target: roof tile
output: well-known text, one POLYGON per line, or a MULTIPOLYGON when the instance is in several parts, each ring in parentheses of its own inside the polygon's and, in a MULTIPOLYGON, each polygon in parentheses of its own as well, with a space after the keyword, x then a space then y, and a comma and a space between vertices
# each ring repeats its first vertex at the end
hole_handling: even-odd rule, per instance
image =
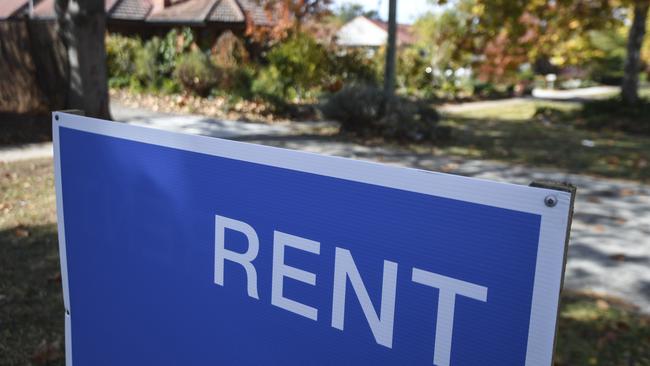
POLYGON ((219 2, 213 10, 208 19, 211 21, 222 22, 244 22, 246 17, 235 0, 220 0, 219 2))
POLYGON ((149 1, 145 0, 122 0, 110 11, 109 17, 113 19, 128 20, 144 20, 151 10, 153 6, 149 1))
POLYGON ((151 13, 147 18, 147 22, 178 23, 204 23, 218 0, 188 0, 174 4, 159 11, 151 13))

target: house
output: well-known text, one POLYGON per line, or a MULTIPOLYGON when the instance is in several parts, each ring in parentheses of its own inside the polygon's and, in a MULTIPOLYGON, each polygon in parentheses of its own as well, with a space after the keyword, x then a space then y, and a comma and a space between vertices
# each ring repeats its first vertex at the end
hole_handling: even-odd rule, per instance
MULTIPOLYGON (((340 46, 347 47, 377 48, 386 45, 388 34, 388 23, 363 16, 358 16, 341 27, 336 34, 336 44, 340 46)), ((410 25, 402 24, 397 24, 397 47, 415 44, 416 38, 410 25)))
MULTIPOLYGON (((65 63, 66 51, 57 33, 55 0, 34 0, 32 10, 28 0, 0 0, 0 113, 44 113, 64 106, 65 94, 60 92, 60 86, 68 76, 65 63)), ((154 36, 164 36, 174 27, 191 27, 196 43, 205 47, 212 47, 221 35, 229 32, 243 38, 250 23, 260 26, 273 26, 266 11, 256 0, 105 0, 106 24, 107 31, 130 35, 136 35, 144 39, 154 36)), ((249 52, 254 56, 261 47, 251 42, 249 52)))
MULTIPOLYGON (((107 31, 130 35, 138 35, 144 38, 155 35, 163 35, 173 28, 186 26, 192 28, 201 39, 208 41, 213 40, 224 31, 229 30, 236 34, 243 35, 249 22, 260 26, 271 25, 271 21, 263 7, 254 0, 105 0, 105 8, 107 16, 107 31)), ((0 0, 0 19, 19 19, 29 17, 29 0, 0 0)), ((56 17, 54 5, 55 0, 34 0, 34 6, 32 18, 37 21, 54 21, 56 17)))

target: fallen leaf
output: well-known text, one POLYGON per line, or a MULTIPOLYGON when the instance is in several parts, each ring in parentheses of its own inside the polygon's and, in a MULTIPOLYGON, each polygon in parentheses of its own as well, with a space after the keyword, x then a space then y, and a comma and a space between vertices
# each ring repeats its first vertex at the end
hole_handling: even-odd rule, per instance
POLYGON ((60 271, 58 271, 52 275, 48 277, 48 280, 53 282, 57 282, 61 280, 61 275, 60 271))
POLYGON ((616 261, 620 262, 624 262, 626 258, 627 257, 623 254, 613 254, 615 255, 610 255, 609 258, 616 261))
POLYGON ((598 299, 596 302, 596 307, 601 310, 608 310, 610 307, 609 303, 606 301, 602 299, 598 299))
POLYGON ((458 168, 458 164, 454 163, 449 163, 442 166, 441 169, 444 172, 450 172, 455 170, 458 168))
POLYGON ((593 232, 602 233, 606 231, 604 226, 602 225, 595 225, 593 229, 595 231, 593 232))
POLYGON ((37 347, 34 353, 31 358, 34 364, 39 365, 46 365, 58 360, 62 358, 63 354, 61 350, 61 344, 60 340, 56 340, 52 342, 47 342, 46 340, 42 340, 40 344, 37 347))
POLYGON ((630 196, 635 194, 635 191, 632 189, 626 188, 619 190, 619 195, 622 196, 630 196))
POLYGON ((591 203, 601 203, 601 199, 597 197, 593 196, 591 196, 587 198, 587 201, 591 203))
POLYGON ((629 324, 625 322, 621 321, 618 321, 617 324, 617 328, 622 331, 628 331, 630 328, 629 324))
POLYGON ((19 227, 14 230, 14 235, 19 238, 24 238, 29 236, 30 234, 30 233, 27 229, 20 227, 19 227))

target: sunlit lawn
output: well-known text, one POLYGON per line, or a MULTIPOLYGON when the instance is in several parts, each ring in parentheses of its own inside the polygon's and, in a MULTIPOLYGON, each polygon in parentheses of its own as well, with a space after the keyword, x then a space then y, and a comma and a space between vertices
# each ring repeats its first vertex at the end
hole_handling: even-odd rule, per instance
POLYGON ((439 153, 474 158, 496 159, 537 166, 555 167, 577 173, 620 178, 644 180, 650 179, 650 136, 634 136, 634 135, 611 131, 594 131, 580 127, 586 122, 575 116, 581 105, 576 102, 559 102, 528 100, 519 100, 507 104, 471 110, 465 112, 444 114, 442 124, 452 128, 454 139, 440 148, 439 153))
MULTIPOLYGON (((50 160, 38 160, 0 165, 0 365, 60 365, 64 364, 63 351, 63 310, 56 234, 52 166, 50 160)), ((587 294, 564 293, 563 297, 557 346, 556 365, 650 365, 650 318, 639 315, 631 308, 618 300, 587 294)))

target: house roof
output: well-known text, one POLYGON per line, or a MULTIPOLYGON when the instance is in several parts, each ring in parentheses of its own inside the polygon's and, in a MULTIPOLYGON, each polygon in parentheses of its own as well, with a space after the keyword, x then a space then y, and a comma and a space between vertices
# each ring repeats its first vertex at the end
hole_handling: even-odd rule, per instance
POLYGON ((54 6, 55 0, 43 0, 36 5, 35 4, 34 11, 34 18, 45 18, 47 19, 56 17, 54 6))
POLYGON ((267 11, 258 3, 254 0, 237 0, 243 11, 247 14, 247 18, 251 20, 254 24, 263 26, 272 24, 272 21, 269 17, 267 11))
MULTIPOLYGON (((56 17, 55 8, 54 6, 55 0, 43 0, 37 3, 34 7, 34 17, 42 19, 52 19, 56 17)), ((118 0, 105 0, 105 9, 107 13, 108 13, 118 0)), ((27 0, 24 1, 27 2, 27 0)))
POLYGON ((117 3, 110 11, 108 14, 109 18, 123 20, 144 20, 151 10, 153 6, 150 1, 146 0, 122 0, 117 3))
MULTIPOLYGON (((152 0, 105 0, 105 8, 108 19, 142 21, 149 23, 191 24, 203 24, 211 22, 230 23, 245 23, 247 19, 259 25, 267 25, 271 23, 263 7, 254 0, 191 0, 177 1, 158 11, 154 11, 152 0)), ((42 0, 34 7, 34 17, 42 19, 52 19, 56 17, 54 6, 55 0, 42 0)), ((3 14, 9 14, 5 17, 15 16, 17 11, 27 4, 27 0, 0 0, 0 20, 3 14)))
MULTIPOLYGON (((414 37, 412 26, 407 24, 397 24, 397 38, 398 44, 402 44, 406 45, 415 43, 415 35, 414 37)), ((368 19, 373 23, 388 33, 388 23, 380 20, 374 19, 368 19)))
POLYGON ((246 20, 244 12, 242 10, 235 0, 220 0, 210 14, 208 19, 211 21, 234 22, 243 22, 246 20))
MULTIPOLYGON (((337 40, 337 44, 344 46, 357 47, 379 47, 385 45, 387 38, 388 24, 385 22, 368 18, 360 15, 342 26, 336 34, 337 40)), ((397 24, 397 45, 407 45, 412 44, 416 41, 411 25, 397 24)))
POLYGON ((5 19, 9 18, 13 16, 17 13, 23 8, 27 6, 27 0, 2 0, 0 3, 0 19, 5 19))
POLYGON ((202 23, 206 21, 211 11, 219 0, 193 0, 189 1, 184 1, 168 6, 161 10, 152 12, 147 18, 147 22, 166 23, 202 23))

